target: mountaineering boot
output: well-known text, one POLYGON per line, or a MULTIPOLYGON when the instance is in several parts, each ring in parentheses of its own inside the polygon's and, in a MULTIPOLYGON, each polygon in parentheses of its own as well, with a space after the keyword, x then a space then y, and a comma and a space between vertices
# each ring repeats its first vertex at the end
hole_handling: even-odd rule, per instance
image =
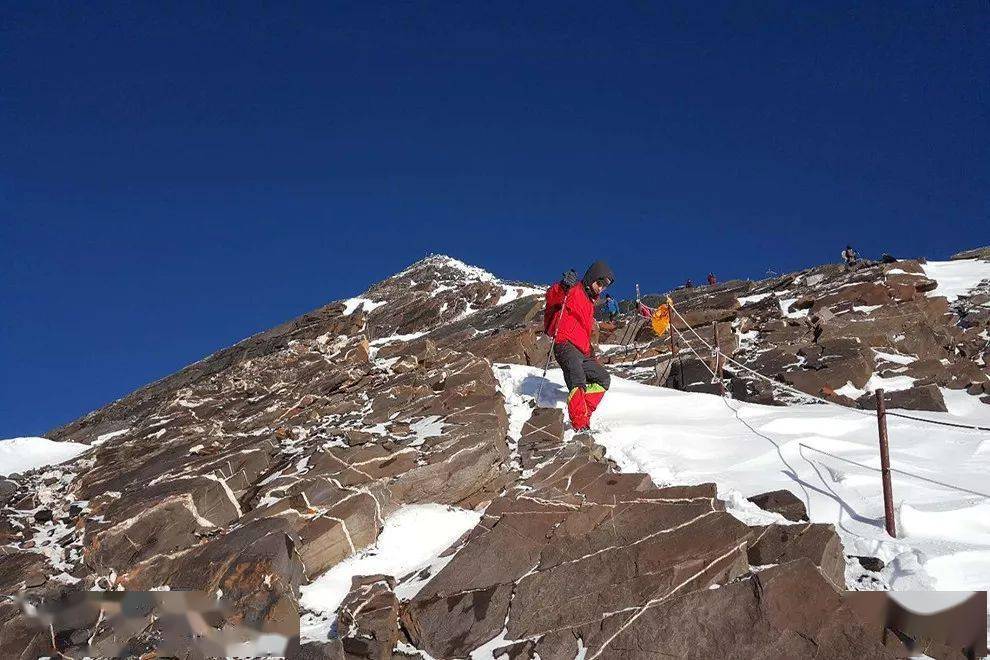
POLYGON ((568 411, 572 426, 576 430, 585 430, 589 428, 590 420, 590 412, 588 408, 585 391, 583 387, 575 387, 570 392, 568 398, 568 411))
POLYGON ((597 383, 589 383, 585 389, 585 400, 589 413, 589 421, 591 415, 597 408, 605 394, 606 390, 603 386, 597 383))

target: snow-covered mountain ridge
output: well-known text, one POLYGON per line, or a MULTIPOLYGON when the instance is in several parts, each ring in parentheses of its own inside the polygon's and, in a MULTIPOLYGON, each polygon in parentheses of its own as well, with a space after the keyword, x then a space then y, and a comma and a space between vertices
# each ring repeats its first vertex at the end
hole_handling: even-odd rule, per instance
MULTIPOLYGON (((834 406, 802 404, 727 367, 726 386, 735 399, 714 395, 710 377, 690 378, 709 356, 686 325, 708 338, 715 321, 725 353, 777 380, 852 408, 855 393, 897 379, 938 393, 946 411, 924 410, 933 419, 986 422, 984 353, 976 350, 987 321, 981 258, 952 262, 867 264, 851 273, 832 265, 760 282, 735 282, 673 295, 686 319, 675 359, 628 315, 616 331, 603 331, 601 351, 617 373, 590 435, 576 435, 564 424, 559 370, 551 370, 542 408, 531 407, 549 342, 539 334, 542 288, 503 280, 447 256, 418 262, 349 300, 335 302, 232 346, 48 434, 50 440, 80 442, 83 452, 60 465, 40 465, 0 479, 0 590, 38 604, 84 589, 190 589, 221 594, 234 605, 233 619, 288 638, 301 618, 303 644, 296 657, 572 658, 651 657, 659 653, 780 657, 893 657, 878 634, 862 628, 844 605, 842 588, 980 588, 988 576, 983 475, 988 467, 984 436, 964 429, 933 432, 908 419, 890 421, 900 539, 884 536, 871 418, 834 406), (676 368, 683 391, 659 388, 676 368), (792 494, 756 498, 764 509, 745 498, 778 489, 792 494)), ((24 658, 55 654, 96 655, 112 641, 105 622, 77 620, 35 631, 17 604, 0 603, 0 645, 24 658)), ((137 653, 154 649, 154 634, 128 640, 137 653)))

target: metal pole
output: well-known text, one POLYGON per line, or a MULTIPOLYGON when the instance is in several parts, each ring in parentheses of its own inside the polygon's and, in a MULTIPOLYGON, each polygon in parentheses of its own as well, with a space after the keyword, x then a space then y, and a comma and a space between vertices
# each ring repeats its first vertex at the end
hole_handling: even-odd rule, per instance
MULTIPOLYGON (((560 312, 559 311, 550 344, 548 355, 544 367, 540 384, 536 396, 535 403, 536 407, 540 407, 540 399, 548 370, 553 356, 553 350, 560 323, 563 319, 563 315, 566 310, 567 302, 571 289, 568 289, 565 293, 560 312)), ((578 287, 578 284, 573 285, 578 287)))
POLYGON ((719 341, 717 321, 713 321, 712 328, 713 328, 714 364, 713 372, 715 372, 719 387, 721 396, 725 396, 724 383, 722 376, 722 363, 719 341))
POLYGON ((883 397, 884 389, 875 390, 880 450, 882 483, 884 500, 885 521, 886 531, 891 537, 896 538, 891 478, 890 473, 888 441, 885 406, 883 397))
POLYGON ((668 325, 671 355, 671 373, 672 371, 674 357, 677 356, 679 369, 678 373, 678 377, 675 381, 678 390, 682 389, 683 371, 683 364, 678 354, 678 350, 675 341, 675 329, 674 327, 673 302, 669 293, 666 297, 666 303, 668 306, 669 324, 668 325))

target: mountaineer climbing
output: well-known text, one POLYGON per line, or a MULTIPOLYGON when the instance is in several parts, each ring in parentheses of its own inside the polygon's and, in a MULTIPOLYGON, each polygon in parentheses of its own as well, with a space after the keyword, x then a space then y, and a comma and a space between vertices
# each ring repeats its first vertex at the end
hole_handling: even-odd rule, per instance
POLYGON ((614 282, 614 272, 602 261, 597 261, 588 268, 579 284, 575 271, 570 270, 547 291, 544 318, 544 331, 554 339, 553 353, 562 370, 568 392, 568 413, 574 430, 585 430, 589 428, 591 415, 600 403, 610 383, 610 376, 594 355, 591 343, 591 337, 594 321, 594 306, 603 290, 614 282))
POLYGON ((847 247, 842 251, 841 255, 845 262, 846 269, 853 269, 855 266, 858 258, 857 254, 851 245, 847 245, 847 247))
POLYGON ((713 286, 717 284, 717 279, 714 273, 710 272, 707 277, 707 279, 708 285, 713 286))
POLYGON ((614 323, 619 312, 618 304, 607 292, 604 297, 605 319, 610 322, 614 323))

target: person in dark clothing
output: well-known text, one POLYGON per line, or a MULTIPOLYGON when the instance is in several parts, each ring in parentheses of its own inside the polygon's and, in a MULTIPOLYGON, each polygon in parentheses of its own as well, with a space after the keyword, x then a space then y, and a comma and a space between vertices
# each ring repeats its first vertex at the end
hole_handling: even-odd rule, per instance
POLYGON ((605 316, 607 321, 614 323, 616 320, 619 310, 618 304, 607 292, 604 297, 604 302, 605 316))
POLYGON ((717 280, 716 276, 712 273, 710 272, 707 277, 707 279, 708 285, 713 286, 717 284, 717 280))
POLYGON ((691 279, 687 279, 685 283, 684 288, 689 289, 694 287, 693 283, 691 279))
POLYGON ((846 249, 842 251, 841 255, 845 262, 846 269, 851 269, 855 268, 858 259, 858 255, 852 247, 851 245, 847 245, 846 249))
POLYGON ((568 393, 568 413, 574 430, 589 429, 591 415, 597 408, 610 384, 610 377, 594 355, 591 342, 594 320, 594 306, 602 292, 614 282, 614 273, 603 261, 596 261, 586 272, 579 284, 574 270, 569 271, 547 291, 544 313, 544 329, 554 340, 553 353, 562 370, 568 393))

